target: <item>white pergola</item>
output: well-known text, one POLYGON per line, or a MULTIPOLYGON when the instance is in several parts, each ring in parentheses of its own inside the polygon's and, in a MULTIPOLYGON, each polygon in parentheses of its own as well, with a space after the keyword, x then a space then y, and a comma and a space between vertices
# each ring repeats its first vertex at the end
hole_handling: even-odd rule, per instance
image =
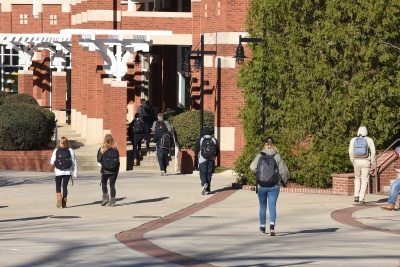
POLYGON ((24 70, 28 70, 32 63, 32 57, 35 51, 46 49, 51 52, 53 59, 53 66, 57 67, 57 71, 65 70, 66 54, 71 53, 71 45, 72 35, 82 35, 82 39, 79 40, 79 44, 83 46, 83 50, 96 51, 101 54, 104 61, 103 68, 108 75, 116 77, 117 81, 121 81, 127 70, 127 64, 128 60, 133 53, 138 51, 149 52, 149 47, 153 45, 151 36, 165 36, 172 35, 172 31, 157 31, 123 30, 80 29, 68 29, 60 31, 60 34, 0 34, 0 44, 6 45, 7 49, 13 49, 19 52, 19 64, 24 70), (103 37, 108 35, 108 39, 103 37), (98 36, 104 36, 99 39, 98 36))

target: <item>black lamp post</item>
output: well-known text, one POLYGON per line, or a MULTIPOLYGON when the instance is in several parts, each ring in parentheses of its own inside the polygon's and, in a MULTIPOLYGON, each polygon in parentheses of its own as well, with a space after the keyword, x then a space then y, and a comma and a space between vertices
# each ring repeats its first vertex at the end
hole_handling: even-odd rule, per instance
POLYGON ((183 62, 183 66, 182 70, 185 76, 188 77, 192 74, 191 73, 190 59, 195 59, 195 62, 194 67, 196 71, 200 70, 200 126, 200 136, 202 136, 202 134, 204 123, 204 117, 203 119, 204 111, 204 55, 207 54, 216 55, 216 51, 204 51, 204 35, 201 35, 200 46, 200 52, 199 50, 195 51, 187 51, 183 62), (190 54, 196 54, 196 56, 190 56, 190 54))
MULTIPOLYGON (((240 34, 239 37, 239 44, 236 50, 236 55, 232 58, 236 58, 236 62, 240 65, 244 63, 244 59, 248 57, 244 55, 244 49, 241 43, 244 42, 250 43, 251 42, 263 42, 264 44, 264 40, 261 38, 242 38, 240 34)), ((265 96, 264 92, 265 86, 265 82, 263 79, 262 85, 262 89, 260 94, 261 110, 261 114, 260 133, 263 134, 264 132, 264 128, 265 116, 264 112, 265 96)))

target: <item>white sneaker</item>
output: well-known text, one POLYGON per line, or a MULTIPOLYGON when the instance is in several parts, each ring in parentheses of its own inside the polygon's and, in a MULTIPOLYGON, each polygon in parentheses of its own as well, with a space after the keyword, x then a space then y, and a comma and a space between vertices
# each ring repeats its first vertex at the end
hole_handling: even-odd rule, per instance
POLYGON ((201 194, 204 195, 206 192, 208 185, 209 184, 205 183, 202 188, 201 194))
POLYGON ((165 172, 163 170, 161 173, 161 176, 165 176, 165 172))

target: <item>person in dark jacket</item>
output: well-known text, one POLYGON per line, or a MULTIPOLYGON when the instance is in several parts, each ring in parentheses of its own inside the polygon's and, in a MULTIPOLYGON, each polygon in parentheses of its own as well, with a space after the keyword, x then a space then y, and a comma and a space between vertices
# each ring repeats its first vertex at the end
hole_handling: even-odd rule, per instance
POLYGON ((212 175, 214 171, 216 157, 219 155, 220 151, 219 143, 217 139, 211 136, 211 132, 209 127, 204 127, 202 133, 202 137, 196 140, 195 149, 195 154, 198 159, 198 164, 199 170, 202 189, 201 192, 202 195, 206 194, 210 194, 211 190, 211 183, 212 175), (203 140, 210 137, 215 146, 213 149, 216 149, 214 155, 210 157, 204 155, 204 147, 203 140))
POLYGON ((103 161, 104 155, 107 150, 113 149, 118 153, 117 147, 116 143, 114 139, 110 134, 106 134, 103 141, 103 145, 99 149, 97 155, 97 160, 102 166, 100 171, 102 175, 101 176, 101 183, 103 195, 102 196, 102 201, 101 206, 106 206, 109 202, 109 206, 115 206, 116 201, 115 196, 116 198, 116 192, 115 185, 119 170, 120 165, 119 158, 119 153, 118 156, 118 164, 115 170, 110 171, 105 169, 103 165, 103 161), (109 199, 107 187, 107 183, 109 180, 111 199, 109 199))
POLYGON ((171 132, 170 133, 164 122, 160 122, 160 130, 155 133, 152 142, 156 143, 157 149, 157 156, 160 168, 161 173, 161 177, 166 175, 166 170, 168 163, 168 159, 169 149, 174 146, 173 142, 173 138, 171 132))
POLYGON ((138 107, 136 113, 139 113, 140 115, 141 120, 144 122, 145 128, 145 133, 146 147, 149 148, 150 138, 150 131, 151 125, 153 121, 153 115, 150 107, 146 104, 146 100, 145 99, 141 99, 140 101, 141 105, 138 107))
POLYGON ((144 123, 140 118, 140 114, 136 112, 135 117, 130 124, 128 130, 128 135, 133 147, 134 166, 137 166, 139 161, 141 157, 141 146, 142 140, 144 136, 144 131, 145 127, 144 123))

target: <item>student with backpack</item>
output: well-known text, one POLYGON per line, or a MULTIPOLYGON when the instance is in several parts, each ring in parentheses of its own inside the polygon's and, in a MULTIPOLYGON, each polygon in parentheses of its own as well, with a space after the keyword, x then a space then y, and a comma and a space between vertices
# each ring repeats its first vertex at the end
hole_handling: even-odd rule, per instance
POLYGON ((215 161, 216 157, 218 156, 220 151, 219 144, 218 140, 211 136, 211 132, 209 127, 204 127, 202 131, 202 137, 198 138, 195 145, 195 155, 197 155, 199 171, 202 189, 201 192, 202 195, 211 193, 211 184, 212 174, 214 173, 215 161))
POLYGON ((351 139, 349 146, 349 156, 354 168, 355 179, 354 180, 354 202, 365 204, 365 192, 367 188, 369 178, 371 163, 375 161, 376 153, 374 142, 371 138, 367 136, 368 134, 367 128, 364 126, 360 126, 358 130, 357 136, 351 139))
POLYGON ((109 202, 109 206, 115 206, 116 200, 116 192, 115 185, 119 170, 120 164, 119 152, 118 152, 116 143, 114 139, 111 134, 106 134, 103 141, 103 145, 99 149, 97 155, 97 160, 101 165, 101 184, 103 193, 101 206, 106 206, 109 202), (109 199, 109 196, 107 188, 107 182, 109 182, 111 199, 109 199))
POLYGON ((259 210, 260 226, 259 230, 264 234, 266 230, 266 216, 267 202, 268 204, 270 219, 270 236, 275 236, 276 212, 276 204, 280 190, 280 185, 286 188, 289 178, 289 171, 280 155, 278 150, 274 144, 272 137, 269 137, 264 140, 264 147, 262 151, 256 155, 250 166, 251 170, 256 173, 256 193, 258 194, 259 204, 260 205, 259 210))
POLYGON ((76 158, 74 152, 70 146, 69 140, 65 137, 61 137, 58 144, 56 148, 53 152, 50 161, 51 164, 54 164, 55 168, 56 196, 57 201, 55 206, 58 208, 66 208, 68 191, 67 187, 69 182, 70 178, 77 179, 77 167, 76 158), (62 194, 61 191, 61 183, 62 185, 62 194))
POLYGON ((161 176, 165 176, 167 171, 166 170, 168 163, 168 156, 170 148, 173 147, 173 138, 171 132, 169 132, 164 122, 160 122, 160 130, 155 133, 152 142, 156 143, 157 152, 157 156, 160 168, 161 174, 161 176))
POLYGON ((139 113, 140 115, 141 120, 144 122, 145 128, 145 135, 146 147, 149 148, 150 138, 150 128, 153 121, 153 113, 150 107, 146 104, 146 100, 145 99, 141 99, 140 102, 141 104, 137 109, 136 113, 139 113))
POLYGON ((143 121, 140 118, 140 114, 136 112, 135 117, 130 124, 128 130, 128 135, 133 147, 134 166, 137 166, 139 161, 141 157, 141 145, 145 130, 145 126, 143 121))

